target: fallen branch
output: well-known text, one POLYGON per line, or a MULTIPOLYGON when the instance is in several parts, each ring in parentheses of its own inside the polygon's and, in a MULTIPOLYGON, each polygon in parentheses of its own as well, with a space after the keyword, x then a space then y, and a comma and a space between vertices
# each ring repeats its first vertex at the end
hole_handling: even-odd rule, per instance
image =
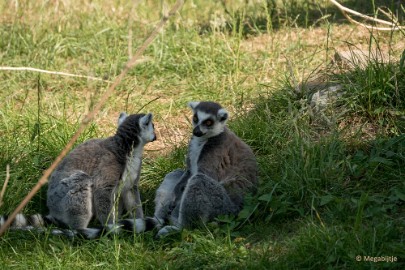
POLYGON ((395 22, 390 22, 376 18, 371 17, 355 11, 344 6, 334 0, 330 0, 335 6, 339 8, 344 16, 351 22, 362 26, 369 29, 384 31, 402 30, 405 29, 405 26, 400 26, 395 22), (376 23, 379 23, 391 26, 392 27, 378 27, 361 23, 357 21, 350 17, 347 13, 357 16, 376 23))
POLYGON ((92 111, 90 111, 82 121, 78 129, 71 139, 51 165, 44 173, 37 183, 16 209, 14 211, 0 229, 0 236, 4 234, 4 233, 11 224, 16 216, 25 206, 45 183, 47 182, 48 178, 52 172, 72 147, 73 145, 85 128, 99 111, 108 99, 118 84, 122 81, 124 77, 135 64, 139 58, 156 37, 170 17, 174 15, 183 5, 183 0, 177 0, 167 16, 164 16, 152 32, 147 38, 142 45, 136 52, 134 56, 129 60, 122 71, 103 95, 92 111))
POLYGON ((3 185, 3 187, 0 194, 0 208, 3 203, 3 200, 6 188, 8 184, 10 176, 10 172, 9 174, 10 169, 9 164, 7 164, 6 169, 6 177, 5 181, 3 185))
POLYGON ((43 73, 72 77, 85 78, 91 80, 103 81, 104 82, 111 83, 111 81, 105 80, 100 78, 89 76, 75 74, 63 72, 54 71, 50 71, 36 68, 28 67, 9 67, 5 66, 7 67, 0 67, 0 70, 13 71, 31 71, 43 73))

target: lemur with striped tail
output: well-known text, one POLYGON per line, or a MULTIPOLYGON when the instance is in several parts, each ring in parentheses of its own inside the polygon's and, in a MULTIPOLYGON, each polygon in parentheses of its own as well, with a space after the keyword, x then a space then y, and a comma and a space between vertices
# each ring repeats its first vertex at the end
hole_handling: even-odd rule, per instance
MULTIPOLYGON (((27 217, 19 213, 12 224, 10 229, 33 230, 43 230, 47 225, 54 224, 59 229, 53 229, 51 234, 61 234, 69 236, 79 235, 89 239, 96 238, 107 232, 118 232, 122 228, 136 232, 143 232, 145 228, 144 217, 138 185, 140 176, 143 150, 146 144, 156 139, 152 118, 152 114, 137 114, 129 115, 121 113, 118 120, 118 127, 115 135, 104 139, 91 139, 78 146, 65 157, 50 176, 47 194, 47 205, 50 213, 45 216, 38 214, 27 217), (97 228, 87 227, 92 219, 97 219, 101 226, 97 228), (126 213, 130 215, 128 219, 120 219, 126 213)), ((0 219, 0 226, 8 219, 3 215, 0 219)))

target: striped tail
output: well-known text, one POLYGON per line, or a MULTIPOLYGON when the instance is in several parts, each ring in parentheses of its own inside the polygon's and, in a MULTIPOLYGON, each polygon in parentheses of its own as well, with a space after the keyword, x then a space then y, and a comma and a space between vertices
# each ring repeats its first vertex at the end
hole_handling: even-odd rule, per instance
MULTIPOLYGON (((109 224, 105 226, 94 228, 73 229, 57 228, 52 228, 50 232, 53 235, 59 235, 71 238, 77 237, 87 239, 96 239, 109 234, 117 234, 123 231, 140 233, 145 231, 145 221, 142 219, 124 219, 115 224, 109 224)), ((20 230, 27 231, 44 232, 46 228, 52 225, 55 226, 60 226, 61 224, 51 216, 44 216, 40 214, 30 215, 32 216, 26 216, 22 214, 17 214, 9 229, 12 230, 20 230)), ((6 214, 5 216, 0 216, 0 227, 4 225, 8 218, 6 214)))
MULTIPOLYGON (((10 230, 42 230, 46 227, 50 225, 55 223, 51 216, 44 216, 40 214, 35 214, 30 216, 26 216, 22 214, 17 214, 10 226, 10 230)), ((5 216, 0 216, 0 226, 3 226, 6 222, 8 219, 8 215, 3 215, 5 216)))

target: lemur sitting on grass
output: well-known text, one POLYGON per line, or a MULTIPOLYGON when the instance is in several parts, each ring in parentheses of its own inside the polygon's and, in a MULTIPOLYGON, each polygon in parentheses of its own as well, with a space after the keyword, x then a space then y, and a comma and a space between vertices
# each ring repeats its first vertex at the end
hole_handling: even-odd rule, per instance
POLYGON ((213 102, 190 102, 189 106, 193 111, 193 133, 189 144, 186 162, 187 166, 186 170, 176 170, 166 175, 162 183, 156 192, 154 217, 146 219, 148 229, 155 227, 160 228, 157 236, 163 236, 171 232, 180 230, 184 227, 193 227, 211 221, 220 215, 231 214, 238 214, 243 206, 245 195, 256 191, 258 184, 258 167, 255 156, 251 148, 225 126, 229 115, 221 105, 213 102), (168 221, 170 225, 164 226, 168 221))
MULTIPOLYGON (((142 155, 145 144, 154 141, 156 137, 152 120, 152 114, 139 114, 127 115, 121 112, 118 122, 119 126, 115 135, 104 139, 91 139, 78 146, 66 156, 53 172, 49 180, 47 196, 47 205, 49 209, 49 214, 45 216, 38 214, 28 217, 18 214, 11 227, 12 229, 37 230, 47 225, 52 224, 66 229, 53 229, 51 233, 72 236, 78 234, 89 239, 98 237, 104 232, 112 231, 117 232, 120 227, 137 232, 143 232, 145 228, 144 217, 141 205, 140 193, 138 188, 142 159, 142 155), (100 222, 101 228, 88 228, 89 222, 94 218, 100 222), (120 220, 123 209, 130 215, 130 219, 120 220)), ((3 225, 7 217, 3 216, 0 219, 0 225, 3 225)))

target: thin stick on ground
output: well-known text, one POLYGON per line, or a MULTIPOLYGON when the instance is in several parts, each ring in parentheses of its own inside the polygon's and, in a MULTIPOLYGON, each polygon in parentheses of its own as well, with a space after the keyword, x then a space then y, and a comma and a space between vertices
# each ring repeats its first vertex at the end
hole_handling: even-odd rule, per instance
POLYGON ((67 73, 66 72, 52 71, 35 68, 29 67, 11 67, 3 66, 5 67, 0 67, 0 70, 11 71, 31 71, 43 73, 58 75, 71 77, 84 78, 91 80, 102 81, 107 83, 111 83, 111 81, 105 80, 100 78, 89 76, 77 74, 67 73))
POLYGON ((6 178, 2 189, 0 195, 0 207, 2 206, 3 202, 3 200, 6 189, 7 186, 10 178, 10 168, 9 164, 7 164, 6 169, 6 178))
POLYGON ((345 17, 351 22, 360 25, 369 29, 379 30, 382 31, 386 31, 401 30, 405 29, 405 26, 400 26, 395 22, 390 22, 376 18, 371 17, 355 11, 344 6, 334 0, 330 0, 335 6, 339 8, 345 17), (367 20, 391 26, 392 27, 378 27, 364 24, 357 21, 350 17, 347 13, 360 17, 367 20))
POLYGON ((136 64, 138 59, 152 42, 169 19, 171 17, 175 15, 178 10, 182 7, 184 0, 177 0, 170 11, 168 15, 163 17, 152 32, 143 43, 141 47, 136 52, 134 56, 129 60, 120 74, 113 82, 101 98, 92 111, 89 112, 82 121, 78 129, 65 147, 51 165, 44 173, 37 183, 16 209, 14 211, 0 229, 0 236, 4 234, 4 233, 11 224, 16 216, 25 206, 45 183, 48 181, 48 178, 52 172, 72 147, 79 136, 106 102, 117 86, 123 79, 130 69, 136 64))

